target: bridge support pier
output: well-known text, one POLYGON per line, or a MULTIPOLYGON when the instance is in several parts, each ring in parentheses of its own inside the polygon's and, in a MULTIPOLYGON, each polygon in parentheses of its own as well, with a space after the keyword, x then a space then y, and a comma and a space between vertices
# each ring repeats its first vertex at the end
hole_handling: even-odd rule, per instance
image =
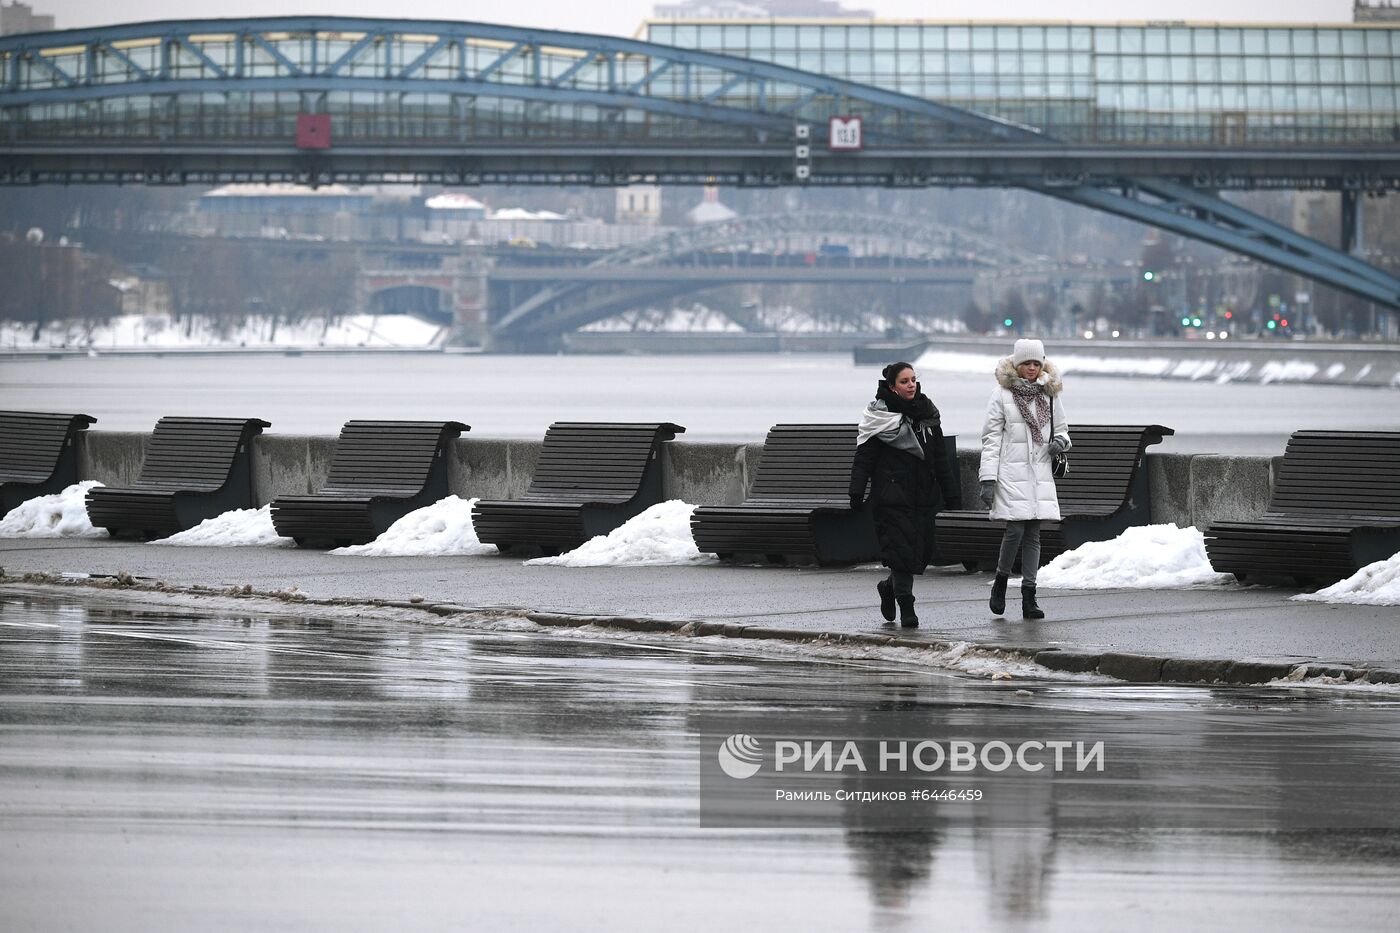
POLYGON ((1363 200, 1359 191, 1344 189, 1341 193, 1341 248, 1343 252, 1353 255, 1360 255, 1364 247, 1364 221, 1363 200))
POLYGON ((488 298, 488 284, 491 261, 480 244, 464 245, 457 260, 452 295, 453 324, 447 343, 451 346, 484 347, 488 342, 487 302, 488 298))

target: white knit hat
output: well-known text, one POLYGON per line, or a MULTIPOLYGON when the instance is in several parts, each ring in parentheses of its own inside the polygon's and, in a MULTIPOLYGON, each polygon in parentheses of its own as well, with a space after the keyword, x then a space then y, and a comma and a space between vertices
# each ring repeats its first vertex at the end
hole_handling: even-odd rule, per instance
POLYGON ((1044 346, 1041 340, 1028 338, 1016 339, 1011 358, 1014 365, 1019 365, 1024 362, 1031 361, 1044 362, 1045 358, 1044 346))

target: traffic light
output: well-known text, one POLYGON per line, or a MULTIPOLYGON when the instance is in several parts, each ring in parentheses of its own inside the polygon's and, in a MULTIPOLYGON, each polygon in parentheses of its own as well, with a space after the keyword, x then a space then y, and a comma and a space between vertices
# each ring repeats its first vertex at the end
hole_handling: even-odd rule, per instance
POLYGON ((1003 326, 1007 328, 1012 328, 1014 325, 1014 319, 1008 317, 1003 320, 1003 326))
POLYGON ((1152 282, 1156 280, 1157 276, 1155 272, 1150 270, 1143 270, 1142 277, 1145 282, 1152 282))

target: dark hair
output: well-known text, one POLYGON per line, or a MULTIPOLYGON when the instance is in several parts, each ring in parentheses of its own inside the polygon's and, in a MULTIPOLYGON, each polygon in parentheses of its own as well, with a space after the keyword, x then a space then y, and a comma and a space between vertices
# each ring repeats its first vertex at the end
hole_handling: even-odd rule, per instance
POLYGON ((900 361, 889 364, 882 369, 882 377, 887 385, 893 386, 897 378, 902 371, 906 369, 914 369, 913 364, 906 362, 900 361))

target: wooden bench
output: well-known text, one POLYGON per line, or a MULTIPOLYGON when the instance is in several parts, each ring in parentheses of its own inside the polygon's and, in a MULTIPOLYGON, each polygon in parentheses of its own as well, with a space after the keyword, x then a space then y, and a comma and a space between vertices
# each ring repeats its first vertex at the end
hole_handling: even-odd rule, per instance
POLYGON ((76 433, 84 430, 97 420, 88 415, 10 411, 0 411, 0 518, 28 499, 58 493, 77 481, 76 433))
POLYGON ((1288 577, 1304 585, 1335 582, 1376 561, 1383 560, 1400 551, 1400 432, 1298 431, 1289 440, 1266 511, 1258 520, 1215 522, 1205 532, 1206 549, 1213 568, 1241 579, 1288 577))
POLYGON ((519 546, 535 547, 549 555, 572 549, 593 537, 607 533, 664 498, 659 455, 662 443, 686 429, 671 423, 560 423, 552 424, 544 438, 531 484, 523 497, 516 500, 484 500, 477 503, 472 517, 478 539, 506 550, 519 546))
MULTIPOLYGON (((696 509, 691 522, 692 533, 699 551, 717 554, 721 559, 761 557, 770 561, 814 562, 823 565, 876 561, 881 558, 870 508, 855 513, 850 509, 848 492, 858 430, 855 424, 782 424, 773 426, 766 437, 751 489, 742 503, 732 506, 703 506, 696 509)), ((956 438, 945 437, 946 450, 956 478, 956 438)), ((944 490, 945 499, 960 504, 960 489, 944 490)))
POLYGON ((136 483, 130 487, 94 487, 87 492, 86 505, 92 525, 105 528, 113 535, 139 534, 149 538, 174 534, 227 511, 255 507, 252 490, 251 440, 270 424, 260 419, 164 417, 154 427, 136 483))
MULTIPOLYGON (((1146 448, 1174 434, 1173 429, 1162 426, 1075 425, 1071 427, 1070 473, 1055 482, 1062 520, 1041 523, 1042 565, 1065 551, 1090 541, 1111 540, 1131 526, 1151 524, 1150 492, 1145 464, 1146 448)), ((937 530, 940 554, 970 570, 995 568, 1006 522, 990 520, 983 509, 939 513, 937 530)))
POLYGON ((456 421, 375 421, 353 420, 344 425, 337 439, 326 485, 314 494, 280 496, 271 503, 273 525, 280 536, 293 538, 298 545, 314 542, 338 546, 371 542, 409 512, 436 502, 448 495, 447 453, 452 441, 470 428, 456 421))

